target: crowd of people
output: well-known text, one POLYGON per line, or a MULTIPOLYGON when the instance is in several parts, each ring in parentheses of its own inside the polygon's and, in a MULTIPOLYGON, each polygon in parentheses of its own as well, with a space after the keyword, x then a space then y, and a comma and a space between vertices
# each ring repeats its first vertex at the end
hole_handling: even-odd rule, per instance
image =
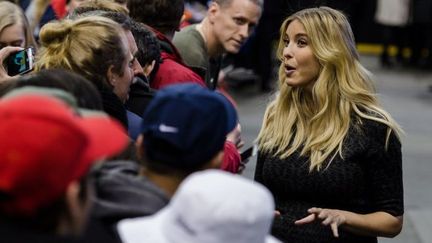
POLYGON ((221 67, 225 55, 238 53, 259 24, 264 5, 264 0, 211 0, 203 17, 198 23, 188 25, 184 23, 185 2, 181 0, 68 0, 35 0, 28 2, 0 1, 0 218, 0 236, 6 242, 202 242, 211 243, 234 242, 254 243, 299 242, 377 242, 377 237, 394 237, 401 231, 404 213, 400 127, 378 102, 370 73, 361 65, 350 25, 343 12, 324 6, 304 9, 286 17, 281 26, 277 57, 280 62, 277 91, 265 112, 261 130, 256 140, 258 155, 254 181, 240 176, 246 160, 239 155, 244 144, 235 102, 221 84, 225 74, 221 67), (47 8, 53 9, 55 19, 40 25, 47 8))

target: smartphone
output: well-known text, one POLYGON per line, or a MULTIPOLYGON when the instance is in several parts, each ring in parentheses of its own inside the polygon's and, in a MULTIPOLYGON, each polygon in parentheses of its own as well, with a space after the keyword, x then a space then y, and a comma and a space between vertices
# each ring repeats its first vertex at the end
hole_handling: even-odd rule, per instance
POLYGON ((34 52, 33 48, 30 47, 17 52, 13 53, 7 58, 6 63, 8 74, 9 76, 13 76, 23 74, 28 72, 32 70, 33 69, 34 61, 34 52))
POLYGON ((241 161, 246 163, 251 156, 255 156, 256 154, 256 146, 254 145, 241 152, 240 157, 241 155, 241 161))

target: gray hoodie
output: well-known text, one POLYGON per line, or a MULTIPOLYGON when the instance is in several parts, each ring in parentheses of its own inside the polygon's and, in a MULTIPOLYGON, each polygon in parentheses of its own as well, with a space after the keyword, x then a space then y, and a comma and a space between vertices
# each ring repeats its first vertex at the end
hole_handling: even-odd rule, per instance
POLYGON ((95 195, 90 217, 89 224, 84 237, 87 242, 100 242, 101 238, 105 242, 119 242, 115 227, 116 223, 121 219, 152 215, 168 204, 169 200, 167 195, 153 183, 143 176, 138 175, 140 167, 136 162, 130 161, 109 161, 103 163, 92 171, 94 181, 95 195))
POLYGON ((100 167, 93 171, 95 178, 95 191, 96 197, 93 206, 92 216, 100 219, 119 220, 124 218, 128 218, 152 215, 168 204, 169 199, 167 195, 153 183, 143 176, 138 175, 140 166, 135 162, 131 161, 111 161, 103 163, 100 167))

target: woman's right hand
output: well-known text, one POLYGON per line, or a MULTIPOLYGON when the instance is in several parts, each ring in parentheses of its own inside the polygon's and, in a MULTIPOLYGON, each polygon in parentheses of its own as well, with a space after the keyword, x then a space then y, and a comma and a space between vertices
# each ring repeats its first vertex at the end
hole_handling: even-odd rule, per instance
POLYGON ((1 49, 0 50, 0 82, 4 81, 6 79, 12 78, 9 76, 6 69, 4 65, 5 60, 13 53, 24 49, 20 47, 7 46, 1 49))

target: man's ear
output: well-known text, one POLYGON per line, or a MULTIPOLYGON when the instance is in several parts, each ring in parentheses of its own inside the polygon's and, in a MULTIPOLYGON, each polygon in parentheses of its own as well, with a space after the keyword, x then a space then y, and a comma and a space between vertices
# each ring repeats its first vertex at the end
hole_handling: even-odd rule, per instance
POLYGON ((224 151, 222 150, 221 150, 208 162, 204 169, 220 169, 221 167, 224 155, 224 151))
POLYGON ((144 75, 148 78, 150 74, 154 68, 155 64, 156 64, 156 60, 154 60, 150 63, 145 65, 143 68, 144 75))
POLYGON ((144 157, 144 153, 143 142, 144 138, 143 134, 140 134, 136 140, 135 144, 136 148, 136 151, 138 159, 142 160, 144 157))
POLYGON ((83 198, 80 198, 80 183, 77 181, 72 181, 68 186, 66 190, 65 196, 66 210, 65 214, 66 218, 64 219, 66 224, 62 225, 67 227, 67 229, 63 229, 66 233, 77 235, 81 233, 84 227, 87 216, 90 198, 86 197, 83 202, 83 198))
POLYGON ((209 6, 209 8, 207 12, 207 16, 210 23, 213 24, 215 21, 216 16, 219 14, 220 9, 220 5, 217 3, 213 1, 212 1, 209 6))
POLYGON ((107 80, 110 85, 114 87, 116 82, 116 78, 117 76, 114 71, 114 65, 110 65, 110 66, 107 71, 106 78, 107 76, 107 80))

